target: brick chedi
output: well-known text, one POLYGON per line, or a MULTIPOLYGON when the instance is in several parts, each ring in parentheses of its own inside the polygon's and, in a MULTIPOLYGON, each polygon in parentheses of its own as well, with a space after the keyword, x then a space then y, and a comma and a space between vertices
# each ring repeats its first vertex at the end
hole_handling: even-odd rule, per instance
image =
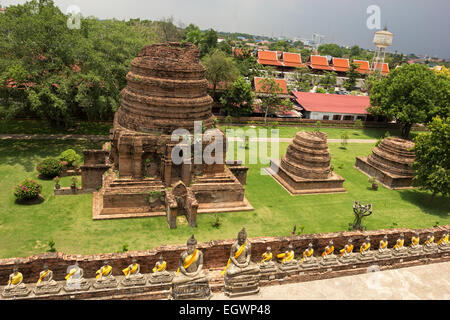
POLYGON ((90 156, 97 161, 85 166, 85 177, 91 189, 101 187, 98 192, 94 192, 93 219, 102 219, 166 215, 171 228, 176 227, 176 216, 182 214, 186 216, 190 226, 196 226, 196 213, 208 212, 240 211, 253 209, 244 197, 244 187, 225 164, 226 143, 224 133, 213 126, 214 118, 211 111, 212 99, 207 93, 208 82, 205 77, 205 68, 200 64, 197 46, 190 43, 167 43, 146 46, 131 63, 131 69, 127 76, 127 85, 121 93, 121 106, 115 115, 109 143, 98 157, 90 156), (205 161, 203 154, 206 148, 214 151, 208 155, 221 161, 205 161), (172 161, 173 154, 183 154, 186 161, 179 163, 172 161), (100 164, 105 173, 101 176, 89 167, 100 164), (175 129, 183 129, 184 133, 175 138, 171 135, 175 129), (189 140, 197 143, 185 143, 185 149, 178 151, 182 140, 189 140), (212 149, 214 143, 223 140, 224 144, 212 149), (198 150, 203 161, 198 162, 198 150))
POLYGON ((288 147, 285 155, 282 157, 281 162, 275 159, 271 159, 271 167, 266 169, 273 177, 293 195, 301 194, 345 192, 343 185, 344 179, 332 171, 330 163, 331 158, 327 142, 327 135, 322 132, 307 132, 303 131, 297 133, 293 141, 288 147))
POLYGON ((356 157, 355 167, 367 175, 373 177, 388 188, 393 189, 410 188, 412 183, 413 173, 410 166, 414 160, 414 143, 408 140, 395 137, 389 137, 384 139, 372 150, 372 154, 367 157, 356 157))

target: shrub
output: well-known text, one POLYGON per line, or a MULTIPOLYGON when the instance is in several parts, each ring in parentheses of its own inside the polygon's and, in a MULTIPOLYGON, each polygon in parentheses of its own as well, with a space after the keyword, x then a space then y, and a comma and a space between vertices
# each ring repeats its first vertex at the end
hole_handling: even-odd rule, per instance
POLYGON ((70 166, 75 166, 81 163, 81 156, 76 153, 73 149, 68 149, 61 153, 59 157, 60 160, 63 161, 67 162, 67 165, 70 166))
POLYGON ((319 87, 317 88, 316 89, 316 93, 326 93, 328 92, 324 89, 319 87))
POLYGON ((54 158, 46 158, 39 163, 36 169, 41 175, 49 178, 53 178, 57 176, 58 176, 61 171, 63 166, 61 162, 58 159, 54 158))
POLYGON ((14 190, 14 194, 17 200, 30 200, 37 199, 42 191, 42 187, 43 186, 31 179, 26 179, 20 184, 16 186, 14 190))

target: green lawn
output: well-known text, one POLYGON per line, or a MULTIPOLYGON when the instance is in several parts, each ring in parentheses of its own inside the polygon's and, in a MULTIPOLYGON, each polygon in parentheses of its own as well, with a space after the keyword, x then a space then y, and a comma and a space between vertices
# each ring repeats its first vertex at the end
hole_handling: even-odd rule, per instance
MULTIPOLYGON (((0 119, 0 134, 80 134, 103 135, 108 135, 109 131, 112 127, 112 122, 94 122, 82 121, 76 122, 74 127, 69 129, 57 128, 52 128, 46 122, 37 120, 8 120, 0 119)), ((384 136, 387 130, 385 129, 375 129, 371 128, 365 129, 351 129, 332 127, 322 127, 320 131, 327 133, 329 139, 340 139, 342 134, 347 132, 349 139, 377 139, 384 136)), ((297 132, 302 130, 311 131, 315 129, 314 126, 278 126, 279 133, 279 137, 284 138, 293 138, 297 132)), ((230 126, 231 129, 242 129, 246 130, 251 129, 250 126, 241 127, 235 126, 230 126)), ((391 130, 390 135, 399 135, 399 130, 391 130)), ((220 126, 224 131, 228 126, 221 124, 220 126)), ((413 131, 411 134, 411 138, 418 133, 413 131)), ((267 128, 259 126, 258 129, 265 129, 267 128)), ((270 127, 268 133, 270 136, 270 127)))
MULTIPOLYGON (((47 251, 50 238, 54 240, 58 251, 76 254, 89 254, 120 251, 123 244, 127 244, 130 250, 145 250, 163 244, 184 244, 193 231, 201 243, 216 239, 234 238, 242 226, 246 227, 250 237, 265 236, 285 236, 289 234, 294 224, 305 227, 304 233, 330 232, 346 230, 353 217, 352 208, 353 200, 373 203, 374 213, 364 221, 368 229, 401 227, 422 228, 433 226, 437 221, 441 225, 450 224, 449 212, 450 202, 448 198, 436 197, 432 204, 428 206, 429 193, 414 190, 392 191, 380 186, 378 191, 370 190, 367 177, 353 168, 355 155, 369 155, 373 144, 349 144, 346 150, 340 149, 340 143, 330 143, 334 167, 337 173, 346 179, 344 186, 348 192, 343 194, 291 196, 269 176, 260 175, 260 170, 265 164, 249 165, 246 195, 256 211, 219 214, 221 225, 219 230, 211 226, 216 216, 209 214, 198 215, 198 228, 192 231, 183 217, 179 219, 178 229, 169 230, 165 217, 98 221, 92 221, 92 195, 62 196, 52 196, 53 181, 42 181, 45 200, 42 204, 28 206, 15 204, 12 187, 28 177, 36 178, 38 174, 35 167, 39 160, 47 156, 55 156, 69 147, 81 152, 82 149, 100 147, 101 143, 70 141, 0 141, 0 258, 31 255, 47 251)), ((70 185, 70 176, 62 179, 62 186, 70 185)), ((280 157, 284 152, 288 143, 282 143, 280 149, 280 157)))

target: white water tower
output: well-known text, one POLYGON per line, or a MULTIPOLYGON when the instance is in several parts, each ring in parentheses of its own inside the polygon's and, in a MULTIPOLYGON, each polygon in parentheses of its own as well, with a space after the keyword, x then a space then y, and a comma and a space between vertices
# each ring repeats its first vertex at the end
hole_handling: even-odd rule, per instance
POLYGON ((372 62, 371 69, 372 72, 377 69, 381 71, 382 71, 382 69, 385 57, 386 48, 392 45, 393 35, 391 32, 387 31, 387 28, 383 29, 385 30, 378 31, 375 33, 373 41, 377 48, 376 49, 374 57, 372 62))

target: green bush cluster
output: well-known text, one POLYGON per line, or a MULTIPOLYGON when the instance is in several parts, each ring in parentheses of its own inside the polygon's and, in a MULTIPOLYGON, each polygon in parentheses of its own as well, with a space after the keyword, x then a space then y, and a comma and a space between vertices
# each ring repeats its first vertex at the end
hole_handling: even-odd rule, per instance
POLYGON ((20 184, 14 187, 14 194, 17 200, 23 200, 21 201, 37 199, 42 191, 42 185, 31 179, 26 179, 20 184))
POLYGON ((65 162, 66 162, 66 165, 70 167, 74 166, 78 166, 81 162, 81 156, 76 153, 73 149, 67 149, 60 154, 59 159, 60 161, 65 162))
POLYGON ((63 165, 59 159, 53 158, 46 158, 39 163, 36 169, 43 176, 47 178, 53 178, 59 175, 63 167, 63 165))

